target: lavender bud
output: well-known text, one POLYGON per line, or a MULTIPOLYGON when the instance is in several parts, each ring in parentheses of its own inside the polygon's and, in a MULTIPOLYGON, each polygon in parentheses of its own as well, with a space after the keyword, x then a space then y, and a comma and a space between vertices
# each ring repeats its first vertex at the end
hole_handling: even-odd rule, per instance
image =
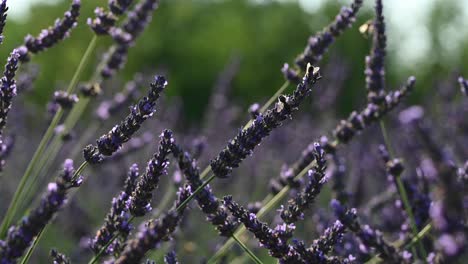
POLYGON ((11 226, 8 231, 7 237, 0 249, 0 263, 15 263, 17 259, 23 255, 26 250, 31 244, 33 240, 51 220, 57 211, 65 204, 67 193, 69 189, 78 187, 82 182, 82 176, 73 177, 75 172, 72 160, 68 159, 64 163, 62 171, 60 175, 55 181, 48 184, 48 187, 46 192, 42 198, 40 204, 21 220, 17 226, 11 226))
POLYGON ((178 260, 177 259, 176 253, 174 251, 170 251, 172 252, 167 253, 165 257, 164 258, 164 262, 167 264, 179 264, 178 260))
MULTIPOLYGON (((214 225, 219 232, 221 236, 225 236, 228 237, 232 235, 237 225, 229 218, 225 207, 221 205, 217 197, 213 193, 209 185, 208 185, 200 191, 195 197, 200 208, 207 216, 207 220, 214 225)), ((179 168, 185 176, 191 189, 194 190, 198 189, 204 182, 200 178, 200 173, 195 160, 191 158, 190 153, 182 151, 182 148, 174 144, 172 152, 178 161, 179 168)))
POLYGON ((68 257, 65 255, 61 253, 54 249, 53 248, 50 252, 50 256, 51 256, 53 260, 53 264, 71 264, 71 263, 68 257))
POLYGON ((468 81, 462 77, 460 76, 458 79, 458 80, 460 87, 461 90, 464 95, 468 96, 468 81))
POLYGON ((248 111, 252 119, 256 119, 256 118, 260 113, 260 105, 257 103, 252 104, 249 108, 248 111))
POLYGON ((121 15, 125 13, 125 12, 131 4, 132 4, 133 0, 109 0, 109 8, 113 14, 117 15, 121 15))
POLYGON ((400 253, 392 246, 385 241, 380 231, 375 231, 367 225, 363 226, 358 221, 356 213, 356 209, 348 209, 340 204, 337 200, 332 200, 331 205, 333 209, 335 214, 339 219, 344 226, 354 233, 359 237, 363 244, 367 247, 371 247, 376 249, 380 253, 380 257, 385 261, 393 263, 410 263, 404 259, 400 253))
MULTIPOLYGON (((45 50, 53 46, 62 40, 69 36, 71 30, 77 25, 77 21, 80 14, 81 4, 80 0, 73 0, 69 11, 64 13, 64 18, 56 20, 54 26, 43 30, 36 38, 30 35, 26 36, 25 41, 25 46, 30 53, 36 54, 45 50)), ((27 56, 22 56, 21 60, 24 61, 23 58, 27 56)))
POLYGON ((0 4, 0 44, 2 44, 4 36, 3 37, 3 32, 6 22, 8 8, 6 5, 7 0, 2 0, 2 1, 0 4))
POLYGON ((109 34, 110 29, 115 25, 117 18, 112 13, 104 11, 105 10, 101 7, 97 7, 94 12, 95 13, 95 17, 94 19, 88 18, 87 23, 95 33, 95 34, 100 35, 104 35, 109 34))
POLYGON ((105 79, 107 79, 113 76, 119 70, 121 70, 126 62, 129 47, 125 45, 117 45, 112 47, 112 48, 109 52, 105 54, 105 58, 104 59, 106 62, 102 70, 101 71, 101 76, 105 79))
POLYGON ((64 109, 70 109, 74 104, 78 102, 78 96, 75 94, 68 94, 67 92, 63 91, 55 91, 53 97, 53 103, 57 104, 58 105, 64 109))
MULTIPOLYGON (((135 182, 139 175, 137 164, 133 164, 130 168, 125 183, 124 191, 119 194, 118 196, 113 198, 112 202, 112 206, 105 218, 104 224, 97 232, 95 236, 90 243, 90 247, 96 255, 98 254, 118 232, 120 241, 125 241, 129 234, 132 228, 129 222, 130 216, 128 202, 136 186, 135 182)), ((119 241, 114 241, 118 243, 111 246, 113 247, 108 247, 106 252, 103 254, 109 254, 111 253, 116 254, 120 252, 121 248, 119 241)))
POLYGON ((167 168, 169 164, 168 158, 174 141, 171 130, 164 130, 160 136, 160 142, 158 151, 148 163, 147 165, 145 174, 141 177, 137 184, 132 196, 129 201, 130 205, 130 212, 135 216, 142 216, 152 209, 150 204, 152 197, 152 193, 158 186, 160 177, 167 174, 167 168))
POLYGON ((15 137, 13 136, 9 136, 5 138, 0 137, 0 172, 3 171, 6 161, 6 160, 10 155, 15 143, 15 137))
POLYGON ((271 131, 281 125, 282 122, 290 117, 292 112, 296 111, 302 101, 310 94, 313 84, 320 79, 320 75, 319 68, 315 68, 310 66, 302 81, 295 90, 291 96, 280 96, 278 101, 273 109, 268 110, 265 114, 261 114, 256 117, 251 126, 240 131, 236 137, 229 142, 227 147, 221 151, 219 155, 211 161, 211 168, 214 174, 220 178, 226 178, 234 168, 238 167, 242 160, 252 153, 255 147, 261 143, 262 139, 268 136, 271 131))
POLYGON ((305 189, 295 197, 289 201, 286 207, 288 209, 282 209, 280 214, 283 221, 289 224, 294 223, 303 218, 303 215, 305 211, 315 199, 320 192, 323 185, 327 182, 327 178, 325 178, 326 163, 324 151, 318 143, 314 143, 314 153, 316 164, 313 169, 308 171, 309 182, 305 189))
POLYGON ((135 39, 146 27, 152 19, 152 13, 158 6, 160 0, 141 0, 135 7, 132 11, 128 13, 127 19, 121 27, 135 39))
MULTIPOLYGON (((316 64, 321 60, 323 55, 331 44, 334 42, 335 38, 339 37, 344 31, 354 23, 356 14, 359 10, 362 4, 362 0, 354 0, 351 7, 343 7, 340 12, 336 17, 334 21, 321 32, 318 33, 314 36, 310 37, 307 45, 303 53, 299 55, 295 62, 300 68, 302 70, 306 69, 308 63, 312 64, 316 64)), ((287 79, 291 81, 294 79, 287 79)))
MULTIPOLYGON (((270 255, 276 258, 282 259, 287 257, 291 249, 284 238, 278 230, 273 230, 266 224, 258 220, 255 214, 251 213, 232 200, 232 196, 224 196, 224 204, 232 214, 232 215, 245 225, 246 229, 250 231, 259 241, 261 246, 269 250, 270 255)), ((287 234, 286 237, 290 237, 287 234)))
POLYGON ((91 163, 95 163, 100 160, 96 158, 96 154, 107 156, 110 156, 114 153, 121 147, 123 143, 127 142, 131 137, 140 127, 145 120, 152 116, 155 111, 156 102, 159 98, 161 93, 167 85, 167 82, 165 78, 161 76, 156 76, 154 82, 153 82, 147 96, 142 99, 135 105, 131 109, 130 113, 120 124, 116 126, 106 134, 100 137, 97 142, 98 153, 88 147, 85 150, 85 160, 91 163))
POLYGON ((294 84, 300 83, 301 79, 300 76, 296 70, 292 69, 291 68, 288 63, 285 63, 282 68, 281 71, 285 79, 291 82, 292 83, 296 83, 294 84))
MULTIPOLYGON (((183 209, 178 211, 177 210, 171 209, 167 214, 156 220, 152 220, 148 221, 145 227, 137 234, 136 238, 128 242, 127 246, 120 256, 115 262, 115 264, 128 264, 139 263, 150 249, 157 247, 162 242, 168 240, 179 224, 185 209, 183 209)), ((192 190, 188 187, 179 190, 177 201, 174 206, 177 207, 190 196, 192 190)))
POLYGON ((5 68, 3 76, 0 80, 1 84, 0 91, 0 98, 1 102, 0 113, 0 135, 1 135, 6 124, 7 116, 12 104, 12 100, 16 95, 16 84, 15 77, 18 67, 20 55, 19 51, 16 49, 14 49, 8 58, 5 68))
POLYGON ((385 23, 383 13, 383 5, 381 0, 377 0, 375 9, 376 17, 373 23, 373 42, 371 54, 366 57, 366 68, 365 72, 366 78, 366 88, 368 91, 368 101, 379 105, 384 101, 385 95, 385 71, 384 64, 386 44, 385 23))

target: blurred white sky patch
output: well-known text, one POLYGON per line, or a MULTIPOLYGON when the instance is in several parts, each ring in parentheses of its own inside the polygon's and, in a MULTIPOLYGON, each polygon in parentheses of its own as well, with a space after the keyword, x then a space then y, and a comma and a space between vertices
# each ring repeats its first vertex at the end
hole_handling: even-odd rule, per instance
POLYGON ((52 4, 61 1, 59 0, 10 0, 6 2, 9 7, 8 15, 10 15, 15 18, 21 18, 27 16, 31 6, 35 3, 40 3, 38 2, 44 3, 48 3, 52 4))

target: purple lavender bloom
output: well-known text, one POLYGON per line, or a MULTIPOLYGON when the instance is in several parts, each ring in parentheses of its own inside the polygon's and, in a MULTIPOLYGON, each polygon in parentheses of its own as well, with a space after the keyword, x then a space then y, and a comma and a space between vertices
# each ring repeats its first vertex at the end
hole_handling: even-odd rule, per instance
POLYGON ((64 163, 63 170, 60 175, 55 181, 48 184, 47 191, 41 200, 39 206, 32 210, 30 214, 24 217, 17 226, 11 226, 8 231, 7 237, 0 249, 0 263, 15 263, 17 259, 23 255, 26 250, 31 244, 35 238, 51 220, 57 211, 66 203, 67 193, 69 189, 79 187, 82 182, 82 177, 74 175, 75 171, 73 165, 73 161, 68 159, 64 163))
POLYGON ((278 230, 273 230, 265 223, 258 220, 255 214, 251 213, 235 202, 233 201, 232 196, 224 196, 224 203, 231 213, 236 218, 245 225, 246 229, 250 231, 259 241, 261 246, 268 249, 271 256, 280 259, 287 259, 294 254, 289 251, 294 250, 288 245, 287 240, 292 236, 292 229, 287 226, 285 228, 278 230))
POLYGON ((385 23, 383 13, 383 7, 382 0, 377 0, 375 8, 376 17, 373 23, 373 42, 371 54, 366 57, 366 68, 365 72, 366 78, 366 88, 368 91, 368 100, 373 103, 377 104, 381 104, 385 97, 385 71, 384 64, 386 44, 385 23))
POLYGON ((61 253, 54 249, 53 248, 50 252, 50 255, 53 261, 53 264, 71 264, 71 262, 67 256, 61 253))
MULTIPOLYGON (((139 263, 150 249, 157 247, 162 242, 168 240, 179 224, 183 215, 185 206, 180 210, 172 209, 166 214, 160 218, 155 220, 150 220, 137 235, 135 239, 129 241, 125 249, 115 263, 116 264, 128 264, 139 263)), ((184 187, 186 188, 181 188, 178 194, 178 198, 174 206, 176 208, 191 195, 191 191, 190 187, 184 187)))
POLYGON ((291 115, 299 106, 306 97, 310 94, 313 84, 320 79, 320 75, 319 68, 309 67, 302 81, 290 96, 280 96, 278 101, 273 109, 268 110, 265 114, 261 114, 253 121, 252 125, 245 129, 241 130, 235 138, 229 141, 228 146, 220 152, 218 156, 211 161, 211 168, 214 174, 220 178, 226 178, 234 168, 238 167, 242 160, 252 153, 255 147, 261 143, 262 139, 268 136, 271 131, 281 125, 281 122, 291 117, 291 115))
POLYGON ((32 64, 25 68, 23 64, 22 71, 18 74, 17 81, 16 86, 17 84, 17 94, 21 93, 31 91, 34 85, 34 81, 37 79, 39 71, 39 66, 34 64, 32 64))
POLYGON ((15 143, 15 137, 13 136, 9 136, 4 138, 0 137, 0 172, 3 171, 6 161, 6 160, 10 155, 15 143))
POLYGON ((158 151, 148 163, 146 169, 145 174, 140 178, 132 195, 129 201, 130 213, 135 216, 143 216, 152 209, 150 204, 152 197, 152 192, 158 187, 159 183, 160 177, 167 174, 167 168, 169 164, 168 157, 171 151, 174 141, 171 130, 164 130, 160 136, 160 141, 158 151))
POLYGON ((136 186, 136 181, 139 176, 138 166, 134 163, 129 169, 127 178, 126 179, 124 189, 118 196, 113 198, 112 202, 112 206, 105 219, 104 225, 97 231, 96 236, 91 240, 90 247, 96 255, 105 247, 118 232, 120 241, 115 241, 114 245, 110 246, 104 254, 118 254, 122 248, 121 241, 125 241, 129 234, 132 228, 129 222, 130 216, 128 202, 136 186))
POLYGON ((73 105, 79 101, 78 96, 75 94, 70 94, 64 91, 58 91, 54 92, 52 103, 56 104, 63 108, 64 109, 68 109, 72 108, 73 105))
POLYGON ((88 18, 87 23, 95 33, 97 35, 105 35, 109 34, 110 29, 113 28, 117 20, 116 16, 112 13, 111 12, 107 12, 101 7, 97 7, 94 12, 95 13, 95 17, 94 19, 88 18))
POLYGON ((306 209, 308 209, 320 192, 322 187, 328 180, 325 176, 326 164, 325 155, 324 151, 318 143, 314 143, 314 152, 316 163, 313 170, 309 170, 308 174, 309 178, 309 182, 303 191, 293 198, 294 199, 289 200, 287 205, 281 209, 280 215, 284 222, 290 224, 294 223, 303 218, 303 215, 306 209))
POLYGON ((7 1, 6 0, 2 0, 2 1, 0 4, 0 44, 2 44, 4 36, 3 37, 3 32, 6 22, 8 8, 6 5, 7 1))
POLYGON ((117 15, 121 15, 125 13, 125 12, 131 4, 132 4, 133 0, 109 0, 109 8, 113 14, 117 15))
POLYGON ((177 259, 177 257, 175 251, 170 251, 172 252, 167 253, 165 257, 164 258, 164 262, 167 264, 177 264, 179 263, 177 259))
MULTIPOLYGON (((228 217, 228 213, 225 207, 221 205, 217 197, 213 193, 209 185, 208 185, 200 191, 195 197, 201 210, 207 215, 207 220, 214 225, 219 232, 221 236, 224 236, 228 237, 232 235, 237 225, 228 217)), ((174 144, 172 152, 178 161, 179 167, 185 176, 192 190, 198 189, 204 182, 200 179, 200 173, 196 161, 192 158, 188 152, 184 152, 182 148, 174 144)))
POLYGON ((18 49, 14 49, 8 58, 5 68, 3 76, 0 80, 1 84, 0 91, 0 98, 1 102, 0 113, 0 135, 1 135, 6 124, 7 116, 12 104, 12 100, 16 95, 16 83, 15 76, 18 69, 18 65, 20 56, 20 53, 18 49))
POLYGON ((460 76, 458 79, 458 80, 460 87, 461 90, 464 95, 468 96, 468 81, 462 77, 460 76))
MULTIPOLYGON (((42 30, 38 37, 34 37, 31 35, 25 36, 25 46, 30 53, 36 54, 45 50, 53 46, 62 40, 69 36, 70 32, 77 24, 77 20, 80 14, 80 10, 81 6, 80 0, 73 0, 71 5, 70 10, 64 13, 64 18, 56 20, 54 26, 50 27, 47 29, 42 30)), ((28 56, 25 54, 21 56, 21 61, 27 61, 28 56)))
POLYGON ((127 16, 127 20, 123 24, 121 28, 110 28, 106 30, 113 38, 116 42, 106 54, 105 59, 106 63, 101 71, 101 76, 106 79, 112 77, 119 70, 123 68, 127 58, 128 49, 132 46, 136 39, 143 31, 152 19, 152 13, 158 6, 159 0, 141 0, 127 16))
POLYGON ((127 142, 135 132, 139 129, 143 122, 154 114, 155 110, 156 102, 159 98, 161 93, 167 85, 167 82, 165 78, 161 76, 156 76, 153 83, 150 84, 150 90, 147 96, 140 100, 137 104, 132 107, 129 115, 120 124, 116 126, 106 134, 100 137, 97 141, 97 152, 95 147, 90 145, 85 148, 84 154, 86 162, 94 163, 102 161, 102 157, 98 156, 110 156, 114 153, 121 147, 123 143, 127 142))
POLYGON ((339 219, 344 226, 354 233, 358 237, 366 247, 374 248, 380 253, 380 257, 385 261, 392 263, 408 263, 407 259, 403 258, 402 253, 398 252, 397 249, 392 246, 385 241, 381 232, 377 230, 377 231, 374 230, 367 225, 363 226, 358 221, 355 208, 349 210, 336 200, 332 200, 331 205, 333 209, 335 214, 339 219))
POLYGON ((337 259, 331 260, 326 254, 330 253, 335 245, 340 242, 345 231, 345 228, 338 219, 333 225, 325 230, 323 234, 320 238, 315 240, 309 248, 306 248, 304 242, 300 241, 295 241, 293 246, 298 256, 301 260, 300 264, 301 263, 346 263, 337 259))
MULTIPOLYGON (((356 15, 362 5, 362 0, 354 0, 350 7, 342 7, 339 14, 336 16, 335 20, 322 31, 313 36, 309 38, 308 43, 303 53, 299 55, 295 62, 299 66, 301 70, 305 70, 308 63, 312 64, 316 64, 321 60, 323 55, 331 44, 334 42, 335 38, 339 37, 344 31, 354 23, 356 15)), ((289 79, 287 80, 294 81, 294 79, 289 79)), ((288 74, 285 76, 288 77, 288 74)))

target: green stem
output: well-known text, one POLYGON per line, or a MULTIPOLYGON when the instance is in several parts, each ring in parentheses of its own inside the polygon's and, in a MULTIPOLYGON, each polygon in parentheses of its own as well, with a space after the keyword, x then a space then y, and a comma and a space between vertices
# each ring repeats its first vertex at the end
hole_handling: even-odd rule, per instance
MULTIPOLYGON (((406 190, 402 181, 400 175, 395 175, 395 180, 397 187, 399 193, 404 205, 405 210, 407 213, 410 221, 410 225, 413 233, 413 236, 417 236, 418 232, 411 206, 408 197, 406 190)), ((392 146, 386 130, 385 125, 383 120, 380 121, 380 126, 384 140, 386 146, 389 152, 390 158, 394 158, 394 153, 391 147, 392 146)), ((418 241, 417 245, 419 250, 422 256, 425 261, 427 254, 421 241, 418 241)), ((416 249, 413 245, 412 250, 415 257, 417 256, 416 249)))
MULTIPOLYGON (((21 179, 10 204, 0 227, 0 237, 4 237, 8 228, 10 225, 17 211, 21 207, 21 201, 25 201, 24 196, 29 194, 24 192, 27 182, 32 182, 33 185, 38 176, 31 173, 36 166, 41 156, 52 158, 43 153, 48 143, 54 134, 54 130, 63 115, 63 110, 59 109, 55 114, 39 144, 39 145, 29 163, 24 174, 21 179)), ((67 92, 71 93, 76 86, 85 66, 88 62, 95 47, 97 42, 97 36, 94 35, 87 48, 71 80, 67 89, 67 92)))
POLYGON ((253 252, 234 235, 232 235, 232 237, 238 244, 248 255, 254 262, 258 264, 262 264, 263 263, 253 252))

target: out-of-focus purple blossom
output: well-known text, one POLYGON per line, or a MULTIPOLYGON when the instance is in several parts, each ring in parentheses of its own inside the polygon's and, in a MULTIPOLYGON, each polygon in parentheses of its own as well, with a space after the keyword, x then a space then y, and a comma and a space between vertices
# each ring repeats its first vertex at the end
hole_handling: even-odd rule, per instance
MULTIPOLYGON (((158 246, 162 242, 168 240, 179 224, 183 215, 185 207, 180 210, 172 209, 169 212, 158 219, 148 221, 141 231, 137 234, 135 239, 129 241, 126 247, 120 256, 116 261, 115 264, 131 264, 140 262, 149 250, 158 246)), ((175 209, 190 196, 192 191, 189 186, 180 189, 179 191, 177 200, 174 206, 175 209)))
POLYGON ((151 206, 152 192, 158 187, 161 175, 167 175, 167 168, 169 164, 168 155, 171 153, 174 142, 172 131, 168 130, 164 130, 160 136, 160 139, 158 151, 148 163, 144 174, 140 179, 129 201, 130 213, 135 216, 143 216, 152 209, 151 206))
POLYGON ((98 156, 110 156, 120 148, 122 144, 128 141, 131 137, 140 127, 143 122, 154 114, 155 110, 156 102, 159 98, 161 93, 167 85, 167 82, 165 78, 161 76, 156 76, 153 83, 150 84, 150 90, 147 96, 140 100, 137 104, 132 107, 129 115, 118 125, 106 134, 100 137, 97 141, 97 152, 95 147, 91 146, 85 147, 84 156, 86 161, 92 163, 100 162, 103 158, 98 156))
POLYGON ((299 106, 302 101, 310 94, 313 84, 321 78, 319 68, 311 66, 301 82, 290 96, 280 96, 278 101, 273 109, 268 110, 265 114, 260 114, 247 129, 242 129, 234 139, 229 141, 228 146, 220 152, 218 156, 211 161, 211 168, 214 174, 220 178, 224 178, 228 176, 233 169, 239 166, 243 159, 252 154, 255 147, 261 143, 262 139, 268 136, 271 131, 281 125, 283 121, 291 117, 291 115, 299 106))
POLYGON ((21 93, 26 92, 32 90, 33 86, 34 86, 34 82, 37 78, 39 73, 39 66, 34 64, 27 66, 25 70, 25 66, 22 67, 22 71, 18 74, 16 86, 17 86, 17 93, 21 93))
POLYGON ((67 256, 61 253, 54 249, 53 248, 50 252, 50 255, 53 261, 53 264, 71 264, 71 262, 67 256))
POLYGON ((28 247, 30 246, 34 239, 52 219, 56 212, 66 203, 67 193, 69 189, 79 187, 83 181, 81 176, 74 176, 75 172, 72 160, 68 159, 64 162, 63 169, 60 175, 55 181, 48 184, 46 192, 42 198, 40 203, 36 208, 32 210, 30 214, 26 216, 15 226, 10 226, 6 239, 0 248, 0 263, 15 263, 18 258, 22 256, 28 247))
POLYGON ((3 171, 6 161, 6 160, 9 156, 10 155, 15 143, 15 137, 13 136, 8 136, 6 137, 0 137, 0 172, 3 171))
POLYGON ((127 178, 125 182, 124 190, 116 197, 112 198, 112 206, 105 218, 104 224, 97 232, 95 236, 90 243, 90 247, 96 255, 109 243, 109 242, 117 233, 119 236, 119 240, 115 241, 113 245, 104 252, 102 254, 106 255, 111 254, 117 255, 123 247, 121 241, 125 241, 129 234, 132 228, 129 222, 130 217, 129 208, 129 200, 136 187, 136 183, 139 173, 138 166, 134 163, 129 169, 127 178))
POLYGON ((117 15, 121 15, 125 13, 125 12, 131 4, 132 4, 133 0, 109 0, 109 8, 113 14, 117 15))
POLYGON ((409 124, 415 121, 420 120, 423 116, 424 118, 424 111, 423 107, 416 105, 414 106, 409 107, 406 109, 401 111, 398 116, 399 120, 402 124, 409 124))
MULTIPOLYGON (((29 53, 36 54, 45 50, 53 46, 62 40, 69 36, 72 29, 77 25, 77 21, 80 14, 81 4, 80 0, 73 0, 69 11, 64 13, 64 18, 56 20, 54 26, 52 26, 47 29, 42 30, 42 32, 36 37, 29 35, 25 37, 25 43, 24 45, 29 53)), ((28 61, 28 55, 23 53, 20 59, 23 61, 28 61)))

